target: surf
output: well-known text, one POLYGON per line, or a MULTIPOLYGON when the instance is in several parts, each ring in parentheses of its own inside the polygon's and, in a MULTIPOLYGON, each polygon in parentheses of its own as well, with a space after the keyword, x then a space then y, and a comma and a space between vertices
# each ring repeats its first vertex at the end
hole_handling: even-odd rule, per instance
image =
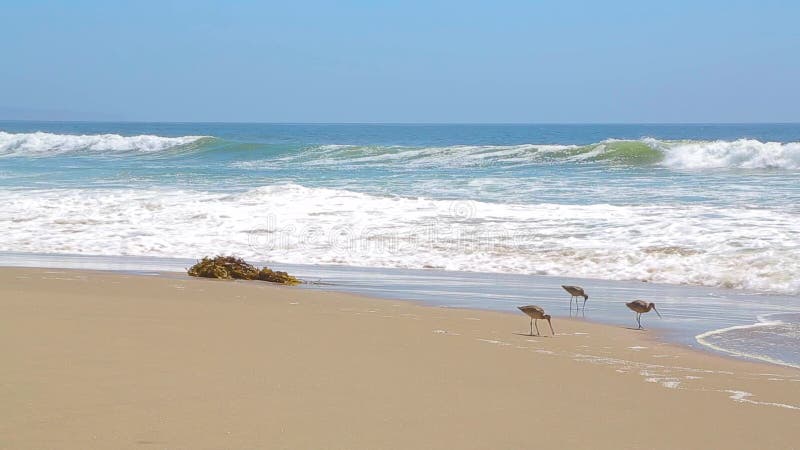
POLYGON ((597 164, 613 167, 644 167, 651 166, 669 169, 694 171, 736 169, 781 170, 800 171, 800 143, 761 142, 749 139, 730 141, 668 141, 648 138, 637 140, 624 140, 610 139, 586 145, 537 144, 505 145, 464 145, 421 147, 389 146, 329 145, 311 146, 274 158, 233 162, 232 166, 241 169, 257 169, 269 167, 287 167, 293 165, 322 168, 340 167, 383 168, 400 167, 423 169, 452 168, 483 168, 496 167, 519 168, 532 165, 597 164))
POLYGON ((266 142, 234 140, 202 135, 191 135, 170 137, 145 134, 128 136, 117 134, 60 134, 44 132, 18 133, 0 131, 0 157, 35 158, 49 158, 67 156, 102 156, 131 157, 162 154, 179 156, 205 153, 227 161, 232 168, 250 170, 278 167, 351 168, 404 168, 427 169, 500 167, 517 168, 533 165, 591 164, 624 167, 660 167, 677 170, 699 171, 732 169, 737 170, 800 170, 800 142, 776 142, 742 138, 731 141, 637 139, 609 139, 589 144, 532 143, 512 145, 458 145, 436 146, 370 145, 328 143, 292 146, 266 142))
POLYGON ((793 222, 777 221, 772 211, 690 204, 685 206, 533 203, 502 203, 372 194, 350 190, 278 183, 237 191, 219 191, 173 187, 147 188, 90 188, 0 190, 0 200, 5 206, 0 222, 4 232, 0 250, 39 253, 176 256, 193 258, 225 250, 250 258, 262 258, 286 263, 325 264, 402 268, 437 268, 446 270, 549 275, 714 286, 797 294, 800 288, 795 275, 800 269, 794 249, 798 244, 793 222), (785 243, 780 246, 763 247, 764 230, 785 243))
POLYGON ((150 154, 183 147, 203 141, 213 139, 208 136, 193 136, 165 137, 153 135, 146 135, 124 136, 116 134, 73 135, 42 132, 24 133, 11 133, 0 131, 0 157, 33 157, 37 158, 70 155, 114 155, 137 154, 150 154))

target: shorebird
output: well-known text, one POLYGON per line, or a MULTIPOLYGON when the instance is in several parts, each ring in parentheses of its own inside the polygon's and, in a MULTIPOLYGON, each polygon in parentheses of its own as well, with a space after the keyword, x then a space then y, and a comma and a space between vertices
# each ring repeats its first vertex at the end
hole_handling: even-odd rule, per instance
POLYGON ((661 319, 661 316, 657 309, 655 304, 646 302, 642 300, 636 300, 631 302, 625 303, 627 307, 637 313, 636 318, 638 326, 638 329, 643 329, 641 322, 641 315, 650 311, 650 310, 654 310, 661 319))
POLYGON ((533 336, 533 328, 535 323, 537 334, 537 336, 540 335, 538 328, 538 320, 540 319, 547 320, 550 326, 551 330, 551 334, 554 335, 554 332, 551 321, 551 316, 545 313, 543 309, 539 306, 533 305, 519 306, 518 309, 520 310, 531 318, 531 330, 530 335, 533 336))
POLYGON ((577 297, 584 297, 583 307, 585 308, 585 304, 589 297, 581 287, 577 286, 572 286, 562 285, 562 288, 571 294, 570 303, 570 309, 572 304, 572 300, 575 299, 576 309, 578 306, 577 301, 577 297))

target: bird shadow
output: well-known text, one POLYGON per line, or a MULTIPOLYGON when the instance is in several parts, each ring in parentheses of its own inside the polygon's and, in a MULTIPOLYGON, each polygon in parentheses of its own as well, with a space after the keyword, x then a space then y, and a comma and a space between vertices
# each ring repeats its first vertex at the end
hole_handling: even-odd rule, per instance
POLYGON ((625 329, 637 331, 643 331, 647 330, 645 328, 641 328, 629 327, 625 326, 627 327, 622 327, 625 329))
POLYGON ((520 333, 514 332, 516 333, 511 333, 518 336, 530 337, 545 338, 553 337, 552 336, 531 334, 525 333, 520 333))

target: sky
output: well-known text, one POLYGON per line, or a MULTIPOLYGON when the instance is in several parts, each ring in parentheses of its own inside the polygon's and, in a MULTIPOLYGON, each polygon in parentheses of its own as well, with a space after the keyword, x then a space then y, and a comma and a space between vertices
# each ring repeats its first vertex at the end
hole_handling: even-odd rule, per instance
POLYGON ((800 122, 800 2, 780 1, 470 1, 233 1, 66 1, 4 0, 0 12, 0 119, 266 122, 538 123, 749 122, 800 122))

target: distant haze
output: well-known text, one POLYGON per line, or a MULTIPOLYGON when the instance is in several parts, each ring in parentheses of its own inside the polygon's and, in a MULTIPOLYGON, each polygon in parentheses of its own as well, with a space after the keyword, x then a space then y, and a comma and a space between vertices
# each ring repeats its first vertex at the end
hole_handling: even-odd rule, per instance
POLYGON ((437 2, 213 2, 209 1, 111 2, 36 2, 11 0, 4 2, 0 19, 0 52, 4 61, 0 76, 0 119, 276 122, 471 122, 475 123, 604 122, 800 122, 800 26, 800 3, 775 1, 751 2, 579 2, 575 1, 437 2))

